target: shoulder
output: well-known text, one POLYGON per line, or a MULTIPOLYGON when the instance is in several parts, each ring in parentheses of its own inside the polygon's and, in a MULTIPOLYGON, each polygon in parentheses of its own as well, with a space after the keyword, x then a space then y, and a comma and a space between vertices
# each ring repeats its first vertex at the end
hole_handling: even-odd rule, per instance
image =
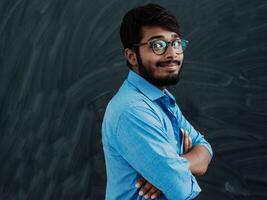
POLYGON ((118 123, 129 123, 144 124, 142 123, 152 124, 160 126, 160 124, 164 124, 164 116, 160 107, 156 102, 152 101, 146 96, 133 86, 126 81, 125 80, 123 84, 118 91, 109 102, 105 112, 104 121, 109 127, 113 127, 115 132, 118 123))
POLYGON ((130 112, 140 109, 138 108, 145 109, 153 109, 154 103, 149 99, 142 93, 128 82, 129 81, 124 81, 123 85, 122 85, 118 91, 113 97, 108 104, 107 108, 107 112, 108 111, 116 112, 116 115, 120 115, 124 112, 130 112))

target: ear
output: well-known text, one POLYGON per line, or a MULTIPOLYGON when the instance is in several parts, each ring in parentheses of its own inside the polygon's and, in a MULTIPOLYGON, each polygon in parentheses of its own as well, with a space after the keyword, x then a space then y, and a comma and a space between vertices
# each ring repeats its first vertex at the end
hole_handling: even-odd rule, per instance
POLYGON ((138 64, 136 54, 132 49, 126 48, 124 51, 124 55, 125 57, 132 66, 137 66, 138 64))

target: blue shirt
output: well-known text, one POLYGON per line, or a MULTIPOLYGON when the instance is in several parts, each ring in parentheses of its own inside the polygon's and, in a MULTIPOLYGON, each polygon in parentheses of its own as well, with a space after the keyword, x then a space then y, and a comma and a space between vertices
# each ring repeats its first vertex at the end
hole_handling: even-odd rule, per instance
POLYGON ((191 124, 184 117, 176 103, 173 95, 167 90, 162 91, 148 82, 135 72, 130 70, 127 78, 124 82, 119 90, 109 103, 106 109, 102 126, 102 141, 105 159, 107 178, 106 193, 105 200, 133 200, 146 199, 138 195, 139 189, 135 188, 136 181, 142 176, 162 192, 161 196, 156 199, 161 200, 177 200, 192 199, 198 195, 201 190, 195 178, 189 169, 187 160, 182 157, 183 152, 180 128, 187 130, 192 140, 192 146, 201 145, 205 146, 212 156, 212 150, 210 145, 199 132, 195 130, 191 124))

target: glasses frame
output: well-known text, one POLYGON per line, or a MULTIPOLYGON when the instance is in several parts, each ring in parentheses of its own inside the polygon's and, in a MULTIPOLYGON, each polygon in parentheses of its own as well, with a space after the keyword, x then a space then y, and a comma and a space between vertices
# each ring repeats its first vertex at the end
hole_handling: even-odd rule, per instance
MULTIPOLYGON (((174 41, 180 40, 182 45, 182 42, 185 42, 186 45, 184 49, 182 48, 181 47, 182 51, 181 52, 177 52, 177 54, 180 54, 184 52, 184 51, 188 46, 189 41, 184 39, 179 38, 175 38, 177 39, 174 39, 170 41, 166 41, 162 39, 158 39, 149 41, 147 42, 135 44, 132 45, 134 46, 138 46, 149 45, 149 46, 156 55, 162 55, 166 52, 169 45, 171 44, 172 49, 173 47, 172 45, 174 41), (166 47, 165 47, 163 52, 161 53, 160 54, 155 52, 152 46, 152 42, 157 41, 159 40, 162 41, 166 43, 166 47)), ((175 47, 174 49, 176 50, 175 47)))

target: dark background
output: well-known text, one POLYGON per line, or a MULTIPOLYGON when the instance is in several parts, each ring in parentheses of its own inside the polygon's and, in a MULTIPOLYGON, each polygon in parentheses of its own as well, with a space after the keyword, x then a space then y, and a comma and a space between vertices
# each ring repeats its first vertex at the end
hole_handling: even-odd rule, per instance
MULTIPOLYGON (((151 1, 100 0, 0 0, 0 199, 25 200, 91 199, 93 200, 104 199, 106 179, 104 158, 102 149, 100 128, 105 106, 127 75, 128 70, 123 57, 118 31, 121 20, 126 11, 133 7, 151 1)), ((194 126, 204 134, 213 147, 214 157, 206 175, 198 179, 203 190, 198 200, 267 199, 267 132, 267 53, 267 0, 200 0, 181 0, 165 1, 153 1, 159 3, 172 11, 177 16, 182 29, 183 37, 191 42, 185 54, 185 63, 179 84, 171 88, 184 114, 194 126)))

